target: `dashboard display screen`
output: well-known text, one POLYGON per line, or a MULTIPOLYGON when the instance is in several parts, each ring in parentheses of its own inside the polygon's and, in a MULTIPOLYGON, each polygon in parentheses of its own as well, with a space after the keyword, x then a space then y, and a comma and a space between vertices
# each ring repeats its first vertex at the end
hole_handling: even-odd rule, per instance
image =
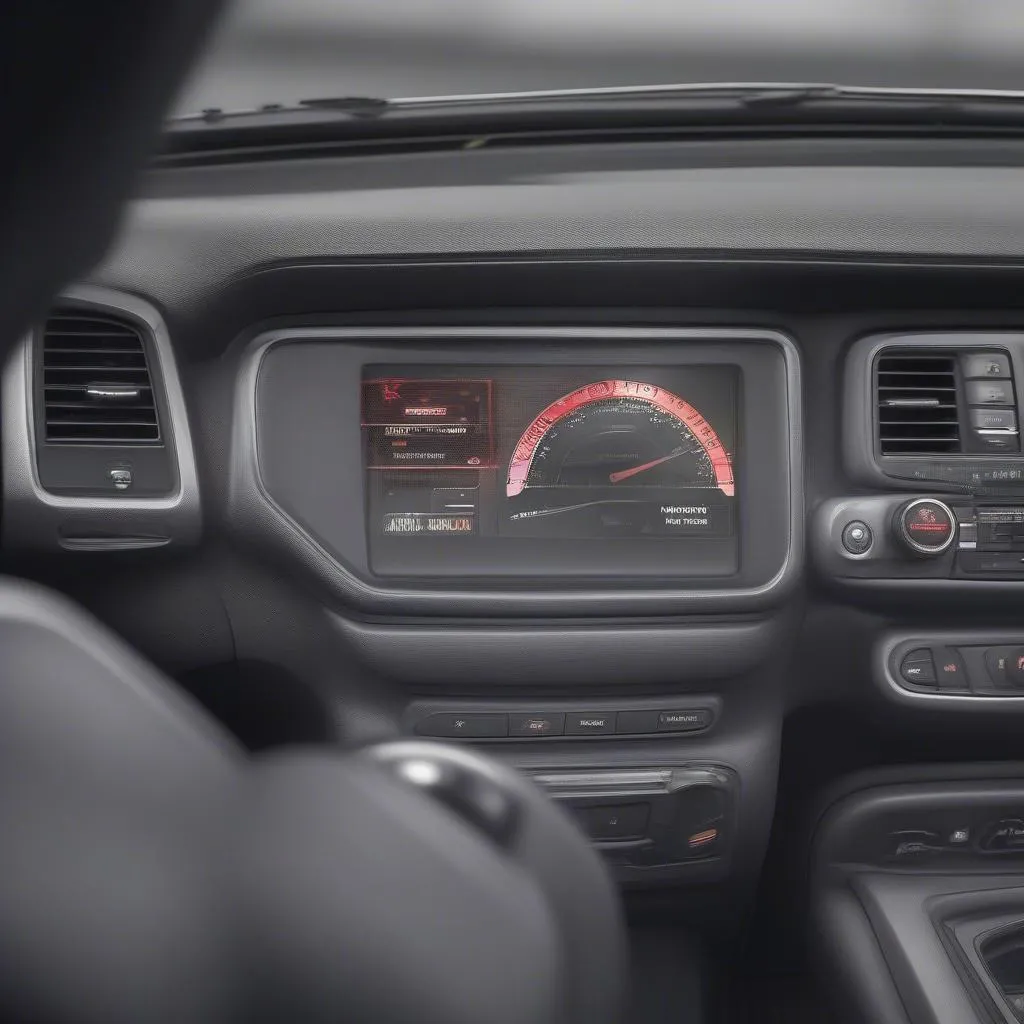
POLYGON ((736 571, 736 455, 739 370, 731 366, 619 367, 562 367, 462 366, 394 367, 371 366, 364 368, 361 405, 371 554, 398 537, 412 548, 433 538, 452 546, 488 542, 531 540, 569 543, 576 542, 721 542, 712 547, 721 557, 698 559, 707 575, 726 574, 736 571))

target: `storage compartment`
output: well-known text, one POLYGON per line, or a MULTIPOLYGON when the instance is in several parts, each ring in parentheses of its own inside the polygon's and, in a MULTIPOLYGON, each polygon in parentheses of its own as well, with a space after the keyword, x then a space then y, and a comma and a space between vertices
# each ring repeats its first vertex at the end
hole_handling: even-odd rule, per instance
POLYGON ((639 869, 700 862, 726 864, 733 830, 735 776, 729 769, 717 766, 545 772, 533 773, 533 779, 557 801, 565 805, 613 865, 639 869))

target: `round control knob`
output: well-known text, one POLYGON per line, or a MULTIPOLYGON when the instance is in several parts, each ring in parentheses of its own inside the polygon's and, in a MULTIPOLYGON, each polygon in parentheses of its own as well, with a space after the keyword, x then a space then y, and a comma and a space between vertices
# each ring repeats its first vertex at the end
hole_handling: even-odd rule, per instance
POLYGON ((873 541, 871 528, 865 522, 858 520, 854 520, 846 524, 841 535, 842 544, 849 553, 855 555, 862 555, 870 549, 873 541))
POLYGON ((895 524, 897 538, 903 545, 916 554, 924 556, 935 556, 947 551, 956 536, 956 519, 952 510, 942 502, 931 498, 919 498, 911 501, 902 506, 896 515, 895 524))

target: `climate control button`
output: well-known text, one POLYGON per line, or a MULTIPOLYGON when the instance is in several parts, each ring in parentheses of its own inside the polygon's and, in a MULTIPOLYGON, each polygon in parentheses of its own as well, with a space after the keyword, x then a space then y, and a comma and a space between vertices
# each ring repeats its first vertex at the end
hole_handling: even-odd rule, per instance
POLYGON ((1004 671, 1004 678, 1012 685, 1016 687, 1024 687, 1024 647, 1018 647, 1010 650, 1005 658, 1004 671))
POLYGON ((935 649, 935 655, 938 686, 940 690, 949 690, 960 691, 969 689, 969 684, 963 662, 959 654, 955 649, 947 647, 940 647, 935 649))
POLYGON ((931 651, 925 647, 908 652, 901 664, 900 671, 904 680, 909 683, 919 685, 935 685, 937 681, 934 662, 931 651))
POLYGON ((952 544, 956 534, 956 519, 952 510, 940 500, 919 497, 903 505, 897 513, 895 520, 895 531, 898 540, 913 553, 923 556, 937 556, 946 551, 952 544))

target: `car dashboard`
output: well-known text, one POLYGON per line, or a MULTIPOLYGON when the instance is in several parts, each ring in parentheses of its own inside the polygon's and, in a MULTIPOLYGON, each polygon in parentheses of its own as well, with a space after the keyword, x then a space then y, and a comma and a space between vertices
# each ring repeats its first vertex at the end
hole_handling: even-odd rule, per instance
POLYGON ((1024 187, 1013 142, 776 140, 549 146, 156 166, 146 174, 105 263, 64 293, 10 359, 3 376, 3 543, 9 563, 71 592, 242 731, 254 746, 299 740, 360 743, 405 734, 474 743, 526 772, 577 815, 634 900, 679 898, 740 920, 765 862, 782 773, 829 775, 852 763, 911 761, 938 741, 956 758, 1013 749, 1006 718, 1024 710, 1024 634, 1014 622, 1024 595, 1024 459, 1019 440, 1024 361, 1020 248, 1024 187))

